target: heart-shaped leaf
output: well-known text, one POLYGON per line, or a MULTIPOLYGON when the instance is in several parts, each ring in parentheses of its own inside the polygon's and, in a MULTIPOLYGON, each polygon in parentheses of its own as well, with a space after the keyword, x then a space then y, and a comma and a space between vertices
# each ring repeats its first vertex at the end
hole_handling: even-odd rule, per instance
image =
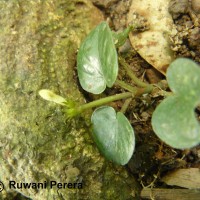
POLYGON ((83 89, 94 94, 99 94, 103 92, 107 86, 112 87, 116 79, 118 72, 118 63, 117 54, 112 35, 112 33, 109 27, 106 22, 103 22, 97 26, 86 38, 81 45, 78 54, 77 59, 78 75, 80 83, 83 89))
POLYGON ((190 148, 195 146, 200 143, 200 125, 195 116, 194 110, 196 106, 200 103, 200 69, 197 64, 188 59, 180 58, 172 62, 167 72, 167 80, 170 87, 174 94, 173 96, 170 96, 163 100, 153 113, 152 120, 152 125, 155 132, 159 138, 171 146, 175 148, 181 149, 190 148))
POLYGON ((95 110, 91 118, 91 119, 93 126, 93 133, 94 139, 99 149, 104 156, 108 159, 118 164, 125 165, 130 159, 133 153, 135 146, 135 138, 133 129, 128 120, 124 115, 123 113, 119 112, 116 114, 115 110, 112 107, 104 106, 95 110))

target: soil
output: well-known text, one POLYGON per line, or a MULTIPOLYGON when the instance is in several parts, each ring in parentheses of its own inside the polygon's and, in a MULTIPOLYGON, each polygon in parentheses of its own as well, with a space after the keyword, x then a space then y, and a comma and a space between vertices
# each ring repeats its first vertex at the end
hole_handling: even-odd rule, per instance
MULTIPOLYGON (((134 155, 126 167, 137 179, 141 183, 141 188, 147 186, 159 188, 172 188, 161 181, 162 177, 166 176, 168 173, 181 168, 200 168, 200 145, 192 149, 183 151, 174 149, 160 141, 154 133, 151 126, 151 117, 155 108, 163 98, 159 96, 148 95, 143 97, 138 98, 132 101, 126 115, 130 120, 134 128, 136 135, 136 147, 134 155)), ((180 1, 172 0, 169 5, 169 11, 174 21, 177 31, 171 35, 171 49, 173 50, 175 57, 185 57, 190 58, 200 64, 200 10, 198 2, 185 0, 180 1)), ((118 51, 123 56, 129 64, 137 76, 145 81, 152 83, 154 83, 166 78, 150 65, 136 52, 132 48, 129 41, 118 51)), ((131 1, 127 0, 118 1, 116 0, 105 0, 103 1, 93 0, 93 2, 104 14, 106 19, 114 31, 120 31, 126 27, 126 17, 131 1)), ((120 71, 120 77, 129 81, 128 77, 120 71)), ((121 108, 120 107, 124 102, 117 102, 115 107, 121 108)), ((196 110, 198 120, 200 118, 199 107, 196 110)), ((120 92, 117 88, 115 92, 120 92)), ((109 90, 105 91, 109 94, 109 90)))

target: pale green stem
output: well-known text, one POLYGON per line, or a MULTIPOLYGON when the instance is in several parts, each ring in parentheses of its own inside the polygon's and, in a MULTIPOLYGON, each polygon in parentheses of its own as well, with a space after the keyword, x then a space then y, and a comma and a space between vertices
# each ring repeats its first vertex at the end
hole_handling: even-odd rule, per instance
POLYGON ((80 113, 84 111, 92 108, 95 107, 101 106, 111 102, 123 99, 130 98, 136 96, 141 96, 143 94, 152 92, 153 88, 154 87, 148 87, 144 88, 138 88, 136 92, 132 93, 131 92, 127 92, 119 94, 114 95, 97 100, 94 101, 86 104, 84 104, 80 106, 76 109, 78 114, 79 113, 80 113))
POLYGON ((161 90, 159 94, 165 97, 171 96, 175 93, 172 92, 168 92, 163 90, 161 90))
POLYGON ((133 87, 120 80, 116 80, 115 83, 115 85, 117 85, 127 90, 132 93, 136 93, 137 89, 136 87, 133 87))
POLYGON ((132 100, 132 98, 127 98, 129 99, 126 99, 120 111, 120 112, 125 113, 128 107, 132 100))
POLYGON ((152 88, 151 84, 145 83, 138 78, 137 78, 133 72, 130 68, 129 66, 122 57, 119 57, 119 63, 123 66, 126 71, 128 75, 134 82, 134 83, 140 87, 144 87, 151 86, 152 88))
POLYGON ((169 92, 165 90, 168 88, 168 85, 166 80, 161 80, 161 81, 155 84, 153 84, 153 86, 159 89, 160 89, 159 94, 166 97, 169 96, 173 95, 173 92, 169 92))
POLYGON ((127 92, 119 94, 118 94, 111 96, 107 97, 97 100, 94 101, 80 106, 76 109, 78 109, 78 113, 80 113, 88 109, 90 109, 94 107, 100 106, 108 103, 122 99, 129 98, 133 96, 133 93, 127 92))
MULTIPOLYGON (((154 87, 150 87, 151 85, 148 87, 142 88, 138 88, 137 90, 132 93, 133 92, 127 92, 119 94, 114 95, 97 100, 96 100, 92 102, 81 105, 77 107, 73 107, 69 108, 66 109, 66 114, 68 118, 74 117, 75 116, 81 113, 86 110, 91 109, 91 108, 101 106, 111 102, 123 99, 131 98, 135 96, 140 96, 145 93, 149 93, 152 92, 153 88, 154 87)), ((126 108, 126 107, 122 109, 122 112, 125 112, 126 108)))
POLYGON ((139 88, 136 93, 135 96, 141 96, 142 94, 151 93, 153 90, 154 89, 152 85, 150 85, 144 88, 139 88))

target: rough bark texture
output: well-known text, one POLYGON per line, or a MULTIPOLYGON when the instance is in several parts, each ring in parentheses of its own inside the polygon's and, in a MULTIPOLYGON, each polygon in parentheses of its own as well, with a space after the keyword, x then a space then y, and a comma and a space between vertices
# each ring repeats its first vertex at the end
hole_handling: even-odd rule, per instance
POLYGON ((101 14, 89 1, 83 0, 48 0, 44 1, 36 0, 11 0, 7 1, 1 0, 0 3, 0 124, 0 179, 4 184, 5 190, 0 193, 0 198, 4 199, 9 198, 7 192, 12 192, 8 186, 9 180, 13 180, 17 182, 42 182, 52 180, 63 183, 66 182, 83 182, 83 189, 42 189, 38 190, 32 189, 14 189, 26 196, 36 200, 53 199, 127 199, 133 199, 136 189, 134 178, 129 176, 124 167, 119 167, 111 164, 104 160, 99 153, 92 140, 83 118, 65 123, 65 117, 60 107, 52 103, 48 103, 38 96, 39 89, 50 89, 63 96, 81 103, 85 101, 78 89, 74 73, 76 57, 76 51, 82 40, 86 35, 97 23, 103 19, 101 14))

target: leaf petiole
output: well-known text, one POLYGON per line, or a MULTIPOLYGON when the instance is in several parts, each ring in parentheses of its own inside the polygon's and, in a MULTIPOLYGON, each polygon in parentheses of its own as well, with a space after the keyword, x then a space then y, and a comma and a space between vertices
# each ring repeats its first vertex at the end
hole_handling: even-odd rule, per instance
POLYGON ((94 101, 89 103, 85 104, 82 105, 77 108, 77 114, 79 114, 88 109, 90 109, 94 107, 101 106, 108 103, 119 100, 123 99, 132 98, 137 96, 141 96, 143 94, 152 92, 153 88, 153 87, 151 84, 150 86, 143 88, 137 88, 133 93, 131 92, 126 92, 119 94, 114 95, 100 99, 94 101))
POLYGON ((130 68, 129 66, 122 57, 119 57, 118 59, 120 64, 123 66, 126 71, 128 75, 133 81, 137 86, 141 87, 145 87, 149 86, 147 87, 152 87, 153 89, 153 86, 151 84, 145 83, 138 78, 137 78, 133 72, 130 68))
POLYGON ((137 88, 132 86, 128 84, 123 81, 119 80, 116 80, 115 83, 115 85, 117 85, 132 93, 136 93, 137 92, 137 88))
POLYGON ((126 99, 120 111, 121 113, 125 114, 125 113, 128 108, 128 107, 130 104, 132 100, 132 98, 127 98, 129 99, 126 99))
POLYGON ((134 94, 130 92, 126 92, 124 93, 118 94, 107 97, 100 99, 94 101, 89 103, 85 104, 82 105, 77 108, 78 113, 82 113, 84 111, 88 109, 90 109, 94 107, 101 106, 108 103, 119 100, 128 98, 133 97, 134 94))

